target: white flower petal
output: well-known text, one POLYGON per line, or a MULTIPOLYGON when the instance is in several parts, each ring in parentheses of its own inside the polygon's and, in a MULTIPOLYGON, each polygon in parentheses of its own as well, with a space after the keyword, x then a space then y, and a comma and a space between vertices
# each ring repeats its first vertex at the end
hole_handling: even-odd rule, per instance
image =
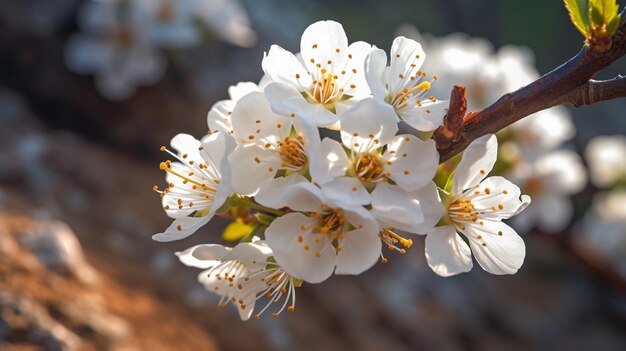
POLYGON ((249 272, 253 273, 264 269, 268 263, 268 259, 272 254, 272 250, 266 245, 264 241, 260 241, 256 242, 252 242, 240 243, 233 248, 228 254, 223 257, 223 261, 227 261, 236 260, 241 262, 245 265, 249 272))
MULTIPOLYGON (((351 43, 347 49, 349 59, 344 69, 347 73, 339 80, 339 84, 344 86, 345 94, 352 96, 352 98, 336 104, 337 106, 337 112, 342 111, 342 108, 338 106, 345 103, 350 103, 351 100, 360 100, 371 95, 370 89, 365 77, 364 67, 367 56, 372 49, 372 45, 362 41, 351 43)), ((337 74, 338 69, 335 69, 335 73, 337 74)))
POLYGON ((232 185, 235 192, 242 195, 250 196, 256 194, 262 184, 273 178, 279 169, 282 160, 278 154, 257 145, 238 145, 229 157, 232 170, 232 185))
POLYGON ((240 82, 235 85, 229 86, 228 91, 229 96, 234 103, 250 93, 255 92, 260 92, 263 90, 256 83, 252 82, 240 82))
POLYGON ((274 251, 274 257, 278 265, 286 272, 293 276, 304 280, 310 283, 319 283, 329 278, 335 267, 337 256, 328 236, 321 234, 312 234, 310 229, 315 220, 300 213, 291 213, 275 219, 266 230, 266 236, 268 244, 274 251))
POLYGON ((523 239, 510 227, 502 222, 485 220, 477 222, 469 222, 465 223, 465 229, 462 231, 469 240, 473 255, 483 269, 492 274, 512 274, 516 273, 523 263, 525 256, 525 245, 523 239))
POLYGON ((460 194, 464 190, 479 184, 487 175, 491 170, 497 159, 497 140, 494 134, 488 134, 473 141, 464 152, 461 160, 454 173, 453 178, 454 183, 453 188, 455 194, 460 194))
POLYGON ((191 235, 201 227, 210 221, 213 216, 214 210, 212 209, 210 213, 201 217, 184 217, 175 219, 171 225, 162 233, 159 233, 152 236, 153 241, 166 242, 178 240, 185 238, 191 235))
POLYGON ((303 34, 301 39, 300 50, 304 61, 309 68, 309 71, 316 71, 314 63, 326 64, 329 60, 335 65, 339 67, 343 67, 347 60, 347 56, 348 40, 341 24, 334 21, 318 21, 307 27, 303 34), (315 63, 309 61, 312 59, 315 60, 315 63))
POLYGON ((264 184, 254 198, 258 203, 268 207, 279 209, 284 207, 288 207, 296 211, 310 212, 319 211, 323 202, 320 189, 311 183, 298 173, 293 173, 286 177, 276 178, 271 180, 264 184))
POLYGON ((419 105, 411 106, 399 110, 400 118, 413 128, 419 131, 428 132, 433 131, 441 125, 443 124, 443 118, 447 111, 449 104, 449 100, 438 100, 434 101, 428 100, 422 100, 419 105))
POLYGON ((276 45, 272 45, 269 52, 264 57, 262 61, 262 67, 265 74, 271 78, 275 82, 288 85, 293 87, 299 91, 301 91, 310 86, 312 81, 310 76, 307 71, 293 54, 276 45))
POLYGON ((265 93, 268 100, 271 104, 273 110, 277 113, 290 116, 294 114, 306 120, 312 124, 319 127, 326 127, 335 124, 339 118, 336 114, 328 110, 324 105, 316 103, 312 104, 306 101, 299 91, 292 87, 285 84, 277 83, 270 83, 265 89, 265 93))
POLYGON ((414 191, 420 188, 432 180, 436 172, 439 162, 439 155, 436 149, 435 142, 432 140, 423 141, 412 135, 399 135, 390 142, 383 158, 385 164, 385 171, 390 173, 390 178, 406 191, 414 191))
POLYGON ((362 184, 357 178, 351 177, 338 177, 332 181, 323 185, 321 191, 324 199, 335 206, 349 208, 368 205, 371 201, 370 195, 362 184))
POLYGON ((387 79, 386 75, 387 59, 385 51, 374 47, 367 56, 365 63, 365 77, 372 93, 373 97, 380 100, 384 100, 389 93, 386 86, 387 79))
POLYGON ((220 263, 223 259, 230 251, 229 249, 221 245, 215 244, 201 244, 189 248, 181 252, 175 252, 176 255, 182 263, 188 266, 204 269, 210 268, 220 263))
POLYGON ((259 92, 252 92, 240 99, 235 106, 231 119, 235 137, 239 140, 245 140, 249 143, 255 143, 259 145, 265 145, 267 142, 273 144, 282 139, 288 136, 291 128, 291 122, 290 117, 277 114, 272 111, 270 104, 263 93, 259 92))
MULTIPOLYGON (((481 213, 481 218, 485 218, 495 220, 507 219, 519 213, 524 203, 520 197, 521 193, 520 188, 503 177, 497 176, 487 178, 481 182, 479 186, 466 191, 467 196, 470 196, 475 210, 481 213)), ((524 199, 530 201, 527 197, 524 199)))
POLYGON ((313 180, 320 185, 327 183, 340 176, 344 176, 350 165, 350 162, 343 148, 339 142, 329 138, 324 138, 317 149, 312 151, 310 160, 309 161, 309 169, 313 180))
POLYGON ((344 238, 339 243, 340 250, 337 255, 337 266, 335 272, 337 274, 344 274, 357 275, 362 273, 372 267, 378 260, 381 253, 382 244, 377 232, 364 228, 350 231, 344 234, 344 238))
POLYGON ((419 199, 408 193, 399 187, 385 183, 379 183, 372 193, 372 208, 370 211, 374 216, 386 226, 405 231, 410 231, 414 225, 418 225, 424 222, 424 217, 422 207, 419 199))
POLYGON ((425 61, 426 55, 421 45, 414 40, 399 36, 393 41, 390 56, 390 61, 389 89, 394 95, 400 91, 405 84, 399 84, 399 82, 404 81, 411 76, 415 76, 425 61))
POLYGON ((419 199, 421 207, 424 216, 424 220, 421 224, 414 225, 405 231, 412 233, 421 234, 425 234, 435 226, 440 220, 444 214, 444 210, 436 184, 434 182, 430 182, 423 187, 412 193, 415 198, 419 199))
POLYGON ((368 98, 361 101, 352 109, 343 114, 341 118, 341 135, 342 141, 345 145, 354 150, 360 152, 366 152, 381 147, 389 142, 394 136, 398 130, 397 124, 398 120, 392 107, 385 103, 379 102, 372 98, 368 98))
POLYGON ((207 123, 210 131, 221 131, 227 133, 232 132, 232 127, 231 118, 232 112, 235 106, 235 102, 231 100, 223 100, 217 102, 212 106, 207 115, 207 123))
POLYGON ((446 226, 438 227, 429 232, 425 241, 425 254, 428 264, 436 274, 446 277, 470 271, 473 266, 470 249, 466 242, 457 234, 453 226, 448 225, 446 226))

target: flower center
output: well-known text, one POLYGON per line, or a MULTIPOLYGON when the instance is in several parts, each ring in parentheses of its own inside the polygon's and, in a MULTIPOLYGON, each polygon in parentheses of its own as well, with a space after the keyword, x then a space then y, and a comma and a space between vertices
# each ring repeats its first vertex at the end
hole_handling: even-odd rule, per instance
POLYGON ((119 26, 114 28, 112 33, 110 39, 114 46, 121 48, 127 48, 131 46, 135 40, 135 33, 130 27, 126 26, 119 26))
POLYGON ((304 167, 307 163, 308 159, 305 150, 304 151, 303 139, 300 135, 294 138, 288 136, 278 143, 279 150, 278 151, 283 161, 280 167, 291 169, 298 170, 304 167))
POLYGON ((381 179, 383 175, 383 165, 379 156, 374 154, 367 154, 360 157, 354 164, 354 169, 357 175, 361 181, 366 182, 373 182, 381 179))
POLYGON ((345 218, 341 210, 336 209, 332 208, 328 213, 322 214, 320 219, 318 222, 319 230, 318 228, 319 233, 327 235, 330 234, 334 239, 338 238, 343 233, 345 221, 345 218))
POLYGON ((402 110, 414 104, 421 105, 421 102, 417 100, 424 96, 430 88, 430 82, 425 81, 409 89, 405 87, 398 93, 394 96, 389 96, 390 104, 392 105, 398 110, 402 110))
POLYGON ((334 104, 341 99, 349 98, 349 96, 344 94, 344 88, 342 88, 338 82, 339 77, 329 72, 325 68, 321 68, 320 80, 313 80, 312 85, 308 90, 308 92, 302 92, 302 94, 309 103, 314 104, 322 104, 330 111, 334 112, 335 108, 334 104))
POLYGON ((469 200, 457 200, 449 204, 448 211, 449 218, 452 222, 456 222, 460 220, 466 220, 477 221, 479 213, 474 209, 474 204, 469 200))

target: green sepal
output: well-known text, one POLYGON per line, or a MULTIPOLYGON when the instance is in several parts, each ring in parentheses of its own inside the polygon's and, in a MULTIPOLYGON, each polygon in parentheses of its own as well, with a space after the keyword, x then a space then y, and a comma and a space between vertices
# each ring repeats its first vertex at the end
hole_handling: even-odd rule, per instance
POLYGON ((449 176, 447 180, 443 189, 446 193, 451 193, 454 181, 454 175, 455 171, 453 171, 449 176))
POLYGON ((300 288, 303 284, 305 282, 301 279, 297 278, 293 278, 293 284, 296 288, 300 288))
POLYGON ((274 216, 259 212, 258 212, 254 214, 254 216, 258 223, 265 226, 268 226, 277 218, 274 216))

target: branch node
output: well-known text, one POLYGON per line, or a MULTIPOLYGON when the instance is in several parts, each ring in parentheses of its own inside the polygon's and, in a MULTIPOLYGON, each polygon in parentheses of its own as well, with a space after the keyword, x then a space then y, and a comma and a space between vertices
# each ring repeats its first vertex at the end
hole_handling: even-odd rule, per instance
POLYGON ((467 109, 466 88, 459 85, 455 85, 451 92, 449 107, 447 112, 443 119, 443 125, 436 129, 432 137, 432 139, 436 142, 438 150, 444 149, 448 147, 457 140, 459 132, 462 126, 467 109))

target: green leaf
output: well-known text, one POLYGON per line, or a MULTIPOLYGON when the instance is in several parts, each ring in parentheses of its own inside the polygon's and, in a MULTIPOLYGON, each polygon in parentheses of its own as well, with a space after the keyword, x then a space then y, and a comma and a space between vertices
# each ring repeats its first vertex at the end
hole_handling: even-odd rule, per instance
POLYGON ((611 20, 611 21, 607 23, 606 28, 607 32, 611 34, 614 34, 618 28, 621 21, 621 16, 619 15, 615 17, 611 20))
POLYGON ((619 24, 620 19, 619 11, 619 7, 616 0, 589 0, 589 16, 591 20, 592 35, 594 36, 607 37, 615 33, 619 24))
POLYGON ((588 0, 564 0, 564 3, 569 15, 572 22, 577 29, 585 38, 589 38, 591 34, 591 27, 589 23, 589 15, 588 0))

